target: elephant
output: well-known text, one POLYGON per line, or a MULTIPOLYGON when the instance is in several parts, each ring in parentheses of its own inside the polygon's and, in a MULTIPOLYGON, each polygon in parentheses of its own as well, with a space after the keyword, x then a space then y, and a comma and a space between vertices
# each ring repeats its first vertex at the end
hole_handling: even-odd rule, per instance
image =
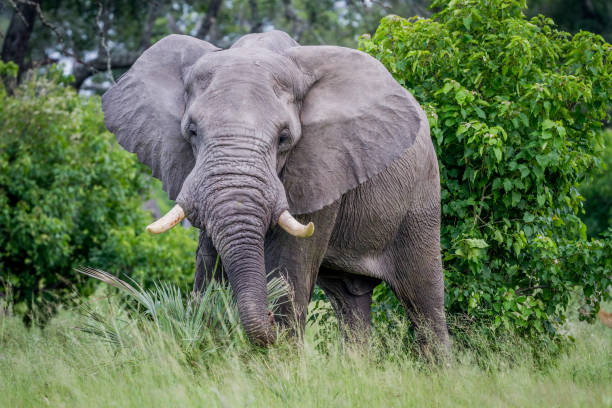
POLYGON ((244 35, 226 50, 186 35, 168 35, 146 50, 123 76, 101 98, 106 127, 115 134, 119 144, 148 166, 177 206, 147 228, 152 234, 167 231, 186 217, 200 232, 196 261, 194 291, 199 291, 212 279, 221 279, 220 271, 213 272, 217 256, 234 294, 242 326, 251 342, 265 346, 275 342, 280 326, 300 335, 305 327, 307 308, 316 283, 323 289, 348 336, 369 332, 373 289, 384 280, 398 297, 425 343, 449 346, 444 305, 444 286, 440 244, 441 205, 439 168, 425 113, 415 99, 378 60, 361 51, 335 46, 302 46, 281 30, 244 35), (267 278, 283 275, 292 290, 280 314, 273 316, 267 306, 267 278))

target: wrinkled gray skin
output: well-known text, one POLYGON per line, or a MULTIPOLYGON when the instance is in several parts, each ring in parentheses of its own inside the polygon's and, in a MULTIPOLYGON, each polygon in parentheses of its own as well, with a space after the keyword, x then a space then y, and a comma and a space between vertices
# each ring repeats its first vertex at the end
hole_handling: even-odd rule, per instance
POLYGON ((282 31, 246 35, 225 51, 193 37, 170 35, 147 50, 132 67, 102 98, 106 125, 116 135, 119 143, 151 168, 154 176, 162 180, 165 189, 184 209, 190 222, 201 230, 197 259, 195 290, 200 290, 210 278, 218 253, 238 303, 241 321, 250 339, 265 345, 275 341, 276 328, 267 308, 266 273, 273 270, 286 276, 293 289, 292 303, 288 304, 277 322, 303 331, 307 307, 316 281, 324 290, 349 335, 366 332, 370 324, 370 307, 373 288, 384 280, 389 284, 421 331, 431 328, 443 346, 449 345, 443 305, 443 281, 439 239, 440 217, 439 171, 426 116, 414 98, 400 86, 379 62, 362 52, 334 46, 300 46, 282 31), (310 238, 294 238, 275 225, 280 213, 287 209, 302 222, 314 221, 316 233, 310 238), (298 319, 294 326, 289 316, 298 319))

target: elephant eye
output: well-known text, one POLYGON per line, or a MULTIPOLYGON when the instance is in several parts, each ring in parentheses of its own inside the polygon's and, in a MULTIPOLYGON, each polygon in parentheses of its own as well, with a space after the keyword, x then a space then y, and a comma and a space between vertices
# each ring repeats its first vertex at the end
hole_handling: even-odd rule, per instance
POLYGON ((291 140, 291 137, 290 132, 288 128, 285 128, 280 131, 279 136, 279 146, 282 148, 288 148, 291 140))
POLYGON ((194 138, 196 135, 197 137, 197 128, 195 124, 194 123, 190 123, 192 124, 189 124, 187 131, 189 138, 194 138))

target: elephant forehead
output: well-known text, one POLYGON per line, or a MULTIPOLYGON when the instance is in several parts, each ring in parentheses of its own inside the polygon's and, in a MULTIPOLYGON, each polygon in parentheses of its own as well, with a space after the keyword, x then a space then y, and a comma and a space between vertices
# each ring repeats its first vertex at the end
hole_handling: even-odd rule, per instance
POLYGON ((225 50, 201 57, 193 66, 185 79, 185 83, 188 88, 193 87, 202 82, 209 83, 214 78, 233 80, 250 79, 256 80, 272 80, 280 83, 285 86, 289 86, 298 72, 291 60, 283 56, 262 48, 238 48, 225 50))

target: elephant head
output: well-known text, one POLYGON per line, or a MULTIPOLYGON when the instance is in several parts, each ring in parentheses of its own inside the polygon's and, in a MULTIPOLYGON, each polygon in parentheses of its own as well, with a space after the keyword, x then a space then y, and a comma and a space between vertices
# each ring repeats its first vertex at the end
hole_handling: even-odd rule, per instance
POLYGON ((293 235, 307 237, 313 232, 313 225, 302 225, 290 215, 312 213, 340 199, 343 194, 384 170, 413 143, 420 125, 418 106, 413 97, 399 85, 378 61, 359 51, 333 46, 300 46, 285 33, 275 31, 244 36, 229 49, 221 50, 208 43, 188 36, 172 35, 161 40, 144 52, 131 68, 102 98, 106 127, 116 135, 119 143, 151 168, 177 206, 148 229, 152 232, 160 232, 173 226, 185 215, 194 226, 206 230, 221 258, 236 299, 243 327, 253 341, 263 344, 273 342, 275 334, 267 311, 266 275, 264 259, 264 238, 268 230, 278 224, 293 235))

